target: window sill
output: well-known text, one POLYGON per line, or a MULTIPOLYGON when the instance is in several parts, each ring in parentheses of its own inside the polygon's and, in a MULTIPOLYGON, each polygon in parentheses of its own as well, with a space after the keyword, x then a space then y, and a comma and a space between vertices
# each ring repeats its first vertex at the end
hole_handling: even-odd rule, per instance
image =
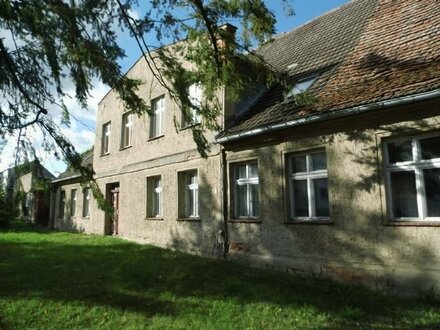
POLYGON ((90 218, 90 216, 83 216, 82 219, 87 220, 91 219, 90 218))
POLYGON ((241 218, 237 219, 232 219, 227 222, 232 223, 254 223, 258 224, 263 222, 262 221, 258 219, 254 218, 244 218, 240 219, 241 218))
POLYGON ((162 221, 164 220, 163 217, 146 217, 145 220, 152 221, 162 221))
POLYGON ((128 149, 132 147, 132 145, 128 145, 128 146, 121 147, 120 150, 120 151, 128 149))
POLYGON ((412 227, 424 227, 422 226, 429 227, 440 227, 440 220, 428 221, 430 220, 407 220, 409 221, 401 220, 391 220, 384 222, 385 227, 386 226, 395 227, 405 226, 412 227))
POLYGON ((161 135, 149 138, 148 141, 151 141, 159 139, 164 137, 166 135, 163 134, 161 135))
MULTIPOLYGON (((100 157, 104 157, 110 155, 110 153, 108 152, 106 153, 104 153, 100 155, 100 157)), ((122 150, 122 149, 121 148, 121 150, 122 150)))
POLYGON ((182 222, 201 222, 201 219, 199 218, 178 218, 177 221, 182 222))
POLYGON ((328 219, 311 219, 307 220, 303 219, 298 219, 300 220, 292 220, 284 221, 283 223, 287 225, 298 225, 302 224, 309 225, 331 225, 335 223, 332 220, 328 219))

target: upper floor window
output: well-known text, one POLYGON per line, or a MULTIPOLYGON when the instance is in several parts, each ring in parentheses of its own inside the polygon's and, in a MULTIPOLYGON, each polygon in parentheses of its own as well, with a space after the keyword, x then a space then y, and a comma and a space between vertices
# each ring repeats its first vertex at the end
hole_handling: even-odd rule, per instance
POLYGON ((162 217, 163 212, 162 205, 163 201, 162 200, 162 183, 161 176, 153 176, 147 178, 147 217, 150 218, 154 218, 154 217, 158 218, 162 217))
POLYGON ((72 189, 71 191, 70 208, 70 216, 75 216, 76 212, 77 202, 77 189, 72 189))
POLYGON ((121 140, 121 148, 123 148, 128 147, 132 145, 132 140, 133 120, 133 113, 129 112, 128 113, 124 113, 122 117, 121 140))
POLYGON ((327 171, 326 156, 325 152, 318 151, 302 154, 290 154, 286 156, 288 183, 288 203, 290 211, 290 218, 294 220, 306 220, 328 218, 329 214, 328 183, 328 176, 327 171))
POLYGON ((89 217, 90 215, 90 211, 91 193, 91 189, 89 188, 84 188, 83 193, 83 211, 82 216, 85 217, 89 217))
POLYGON ((164 123, 165 101, 165 96, 161 96, 151 101, 151 106, 153 114, 150 118, 150 138, 153 138, 161 136, 164 134, 164 123))
POLYGON ((179 218, 199 218, 198 187, 198 179, 197 170, 191 170, 178 173, 178 208, 179 218))
POLYGON ((109 122, 105 124, 104 123, 102 130, 102 149, 101 154, 104 155, 109 153, 110 140, 111 130, 111 123, 109 122))
POLYGON ((192 104, 194 106, 190 108, 189 113, 189 118, 184 118, 186 117, 182 116, 182 128, 184 128, 195 124, 199 124, 201 121, 201 117, 199 113, 198 114, 198 109, 200 109, 202 103, 202 99, 203 95, 202 88, 200 84, 192 84, 188 89, 189 99, 192 104))
POLYGON ((388 202, 390 206, 389 211, 392 219, 401 220, 440 220, 440 136, 424 137, 392 141, 385 144, 386 181, 388 202))
POLYGON ((234 218, 257 218, 259 215, 259 187, 258 164, 255 162, 246 162, 246 163, 233 164, 232 169, 234 178, 233 183, 234 189, 233 193, 234 197, 234 218))

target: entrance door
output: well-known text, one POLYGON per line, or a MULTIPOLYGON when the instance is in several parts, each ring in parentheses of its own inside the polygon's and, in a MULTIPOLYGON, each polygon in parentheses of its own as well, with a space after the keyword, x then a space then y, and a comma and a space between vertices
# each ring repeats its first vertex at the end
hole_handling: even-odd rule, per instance
POLYGON ((113 212, 106 212, 105 217, 105 222, 104 226, 105 226, 104 230, 106 235, 117 235, 119 231, 119 213, 120 199, 119 186, 119 182, 113 182, 115 183, 110 183, 106 185, 106 201, 107 205, 113 209, 113 212))
POLYGON ((113 235, 118 235, 119 215, 119 187, 117 187, 112 190, 111 190, 113 213, 113 235))

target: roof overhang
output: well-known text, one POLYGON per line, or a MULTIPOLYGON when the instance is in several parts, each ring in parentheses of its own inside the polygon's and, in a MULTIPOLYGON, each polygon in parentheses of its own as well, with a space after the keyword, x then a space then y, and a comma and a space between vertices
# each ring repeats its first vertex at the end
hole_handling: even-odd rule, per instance
POLYGON ((396 106, 434 99, 440 97, 440 89, 436 89, 431 91, 405 96, 390 99, 371 103, 364 105, 318 114, 296 119, 282 123, 268 125, 258 128, 214 139, 216 144, 221 144, 238 140, 266 133, 285 129, 303 125, 351 115, 368 112, 374 110, 396 106))

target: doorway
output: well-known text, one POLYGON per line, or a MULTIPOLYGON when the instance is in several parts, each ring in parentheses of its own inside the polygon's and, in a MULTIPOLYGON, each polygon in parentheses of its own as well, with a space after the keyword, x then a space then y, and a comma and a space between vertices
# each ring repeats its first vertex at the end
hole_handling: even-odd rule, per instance
POLYGON ((119 182, 115 183, 111 183, 106 185, 106 200, 108 204, 112 209, 113 211, 112 213, 106 212, 105 221, 105 235, 118 235, 119 229, 119 221, 120 223, 119 215, 120 197, 119 182))

